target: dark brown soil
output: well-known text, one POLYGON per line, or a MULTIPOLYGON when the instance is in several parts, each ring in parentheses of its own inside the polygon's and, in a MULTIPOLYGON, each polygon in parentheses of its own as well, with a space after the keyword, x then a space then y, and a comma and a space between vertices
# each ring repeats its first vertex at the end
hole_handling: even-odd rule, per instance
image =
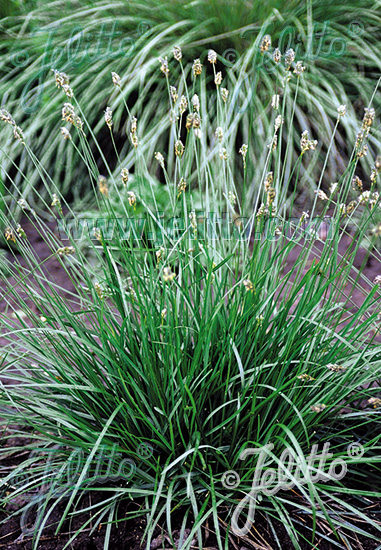
MULTIPOLYGON (((146 523, 144 518, 127 519, 128 515, 137 510, 136 505, 129 503, 121 504, 118 513, 119 523, 112 528, 109 549, 138 550, 146 547, 143 537, 146 523)), ((242 538, 228 536, 228 549, 243 550, 274 550, 278 548, 274 535, 263 513, 258 511, 255 517, 255 522, 250 532, 242 538)), ((57 507, 51 516, 38 545, 39 550, 61 550, 74 533, 91 517, 84 513, 80 518, 65 522, 59 535, 55 535, 55 529, 61 518, 65 503, 57 507)), ((311 538, 312 519, 293 512, 292 517, 299 522, 301 536, 300 543, 302 550, 332 550, 337 547, 334 542, 342 543, 344 539, 335 537, 326 522, 319 522, 320 535, 316 535, 312 543, 311 538)), ((32 536, 23 538, 19 518, 12 518, 0 526, 0 548, 7 550, 33 550, 32 536)), ((103 550, 106 526, 101 524, 94 531, 91 523, 70 545, 71 550, 103 550)), ((181 511, 173 517, 172 543, 165 528, 160 523, 151 540, 150 549, 178 549, 182 518, 181 511)), ((351 542, 353 550, 377 550, 381 541, 379 534, 373 530, 376 541, 350 532, 345 534, 351 542)), ((217 550, 218 546, 212 522, 210 521, 202 529, 204 550, 217 550)), ((280 521, 272 519, 276 534, 283 550, 291 550, 295 548, 280 521)), ((380 520, 381 512, 381 499, 368 499, 369 503, 365 512, 374 519, 380 520)), ((87 507, 97 500, 97 492, 83 496, 82 507, 87 507)), ((226 540, 223 520, 220 525, 222 544, 226 540)), ((191 521, 184 532, 185 538, 191 533, 192 523, 191 521)), ((362 523, 359 527, 371 533, 372 530, 362 523)), ((198 548, 196 537, 192 542, 192 548, 198 548)))

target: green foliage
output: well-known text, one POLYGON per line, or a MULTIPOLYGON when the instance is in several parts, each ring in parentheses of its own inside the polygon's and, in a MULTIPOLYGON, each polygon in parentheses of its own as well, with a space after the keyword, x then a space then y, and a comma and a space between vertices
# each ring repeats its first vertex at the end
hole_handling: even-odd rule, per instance
MULTIPOLYGON (((106 114, 109 149, 119 161, 114 171, 86 116, 93 105, 78 102, 75 85, 71 107, 66 106, 65 119, 74 126, 71 140, 62 140, 61 150, 74 151, 84 162, 92 189, 93 219, 131 221, 143 211, 155 237, 106 228, 103 222, 87 233, 63 232, 77 215, 29 144, 28 129, 17 147, 30 159, 46 189, 41 194, 28 179, 29 195, 45 203, 46 213, 59 224, 59 237, 27 201, 14 176, 10 204, 18 204, 50 249, 51 257, 39 260, 17 224, 18 214, 10 205, 5 220, 8 241, 19 247, 11 268, 12 278, 4 278, 6 311, 1 315, 2 336, 9 341, 0 367, 7 382, 2 382, 0 404, 9 437, 19 437, 22 443, 12 451, 29 449, 34 452, 1 481, 6 490, 4 505, 17 496, 35 495, 24 507, 24 525, 38 503, 41 511, 33 531, 33 548, 38 548, 45 523, 59 501, 67 502, 58 530, 86 491, 97 490, 104 498, 92 505, 93 529, 108 522, 105 549, 120 500, 132 498, 147 518, 146 549, 160 520, 171 534, 172 513, 179 508, 195 523, 180 548, 190 548, 194 535, 203 548, 203 524, 210 519, 220 548, 227 547, 231 520, 238 503, 251 489, 256 460, 239 461, 242 449, 274 443, 273 457, 279 457, 288 445, 304 465, 313 444, 330 443, 333 457, 348 462, 348 475, 341 483, 296 482, 295 491, 266 496, 258 504, 271 526, 274 518, 280 518, 296 548, 300 548, 303 539, 296 510, 302 513, 311 532, 310 543, 320 536, 335 543, 338 548, 347 548, 346 532, 372 537, 361 522, 365 517, 373 529, 380 532, 379 524, 347 501, 350 486, 371 471, 375 485, 380 479, 379 413, 368 402, 379 395, 380 346, 377 340, 379 287, 353 266, 355 254, 380 203, 374 186, 367 200, 356 198, 356 215, 348 203, 362 147, 377 137, 373 122, 362 121, 364 143, 358 144, 335 189, 310 205, 310 222, 296 210, 290 186, 307 174, 317 152, 313 140, 304 140, 293 164, 291 145, 282 157, 280 144, 292 142, 298 112, 296 105, 299 82, 284 81, 279 111, 285 118, 277 127, 273 119, 260 139, 255 126, 249 136, 279 146, 254 150, 251 145, 245 158, 238 152, 235 121, 230 119, 218 87, 207 91, 205 77, 190 76, 191 67, 179 64, 178 89, 189 98, 198 93, 201 122, 188 128, 169 96, 161 116, 168 115, 168 101, 175 112, 172 125, 160 130, 152 118, 153 100, 145 105, 137 122, 124 99, 128 81, 114 87, 114 103, 125 107, 131 141, 118 147, 110 113, 106 114), (56 258, 76 290, 67 294, 43 270, 48 258, 56 258), (134 476, 118 471, 99 476, 100 454, 105 452, 127 461, 134 476), (238 488, 228 489, 221 484, 221 476, 233 468, 242 478, 238 488), (359 441, 367 455, 348 458, 347 444, 359 441), (166 216, 182 219, 182 226, 169 225, 158 217, 158 198, 166 216), (325 239, 315 222, 329 213, 331 225, 325 239), (203 226, 210 213, 227 221, 216 226, 214 232, 203 226), (342 246, 350 225, 355 228, 354 246, 345 252, 342 246), (263 159, 255 186, 247 176, 259 167, 253 162, 262 153, 263 159), (350 295, 355 288, 363 291, 363 303, 355 308, 350 295), (123 183, 120 169, 135 167, 123 183), (216 118, 208 117, 210 102, 215 101, 216 118), (167 144, 165 157, 160 157, 158 144, 167 144), (286 117, 287 104, 295 106, 286 117), (188 186, 179 187, 183 177, 188 186)), ((329 143, 323 171, 342 124, 339 117, 333 132, 320 137, 329 143)), ((241 84, 232 71, 230 97, 237 93, 241 84)), ((362 485, 355 495, 376 494, 362 485)), ((162 76, 163 91, 172 81, 162 76)), ((66 76, 56 73, 60 88, 66 76)), ((322 177, 314 184, 321 193, 322 177)), ((199 112, 188 103, 193 116, 199 112)))

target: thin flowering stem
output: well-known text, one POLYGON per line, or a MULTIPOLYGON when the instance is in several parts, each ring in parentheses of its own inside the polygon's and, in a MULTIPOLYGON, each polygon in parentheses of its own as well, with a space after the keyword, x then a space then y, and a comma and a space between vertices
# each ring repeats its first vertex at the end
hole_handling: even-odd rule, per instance
MULTIPOLYGON (((91 127, 87 122, 83 112, 80 106, 74 96, 74 101, 80 112, 83 118, 85 119, 89 132, 92 137, 107 170, 110 178, 113 178, 112 174, 107 161, 101 148, 100 147, 95 135, 91 127)), ((96 162, 89 145, 86 139, 80 134, 80 138, 82 139, 82 144, 86 144, 84 148, 88 155, 88 159, 90 159, 93 166, 97 166, 96 162)), ((95 169, 95 173, 99 173, 98 169, 95 169)))
MULTIPOLYGON (((217 124, 221 126, 222 120, 222 114, 223 108, 222 104, 221 91, 221 85, 216 86, 217 106, 217 124)), ((215 64, 213 64, 213 68, 214 80, 216 80, 216 69, 215 64)))
POLYGON ((121 161, 120 158, 116 145, 113 135, 112 129, 110 129, 110 136, 112 141, 113 147, 114 150, 118 161, 118 164, 121 165, 121 161))
POLYGON ((89 159, 89 158, 86 154, 86 157, 84 156, 73 140, 70 141, 70 142, 77 153, 83 162, 88 166, 88 170, 91 178, 95 181, 96 181, 97 177, 97 173, 98 171, 95 165, 95 171, 94 168, 94 162, 91 162, 95 159, 89 159))
MULTIPOLYGON (((323 166, 317 187, 317 192, 319 192, 321 188, 321 185, 325 172, 328 161, 329 156, 334 140, 336 131, 340 121, 338 117, 329 143, 329 144, 327 152, 325 158, 323 166)), ((313 204, 311 213, 311 217, 313 217, 315 212, 316 204, 318 198, 318 194, 316 193, 313 204)))
MULTIPOLYGON (((169 149, 168 153, 167 166, 172 167, 174 163, 173 164, 174 154, 174 144, 177 138, 176 123, 171 122, 171 127, 170 125, 171 131, 169 137, 169 149)), ((174 106, 172 98, 170 91, 170 88, 168 74, 166 74, 165 77, 166 78, 167 90, 169 98, 170 106, 170 110, 171 116, 175 116, 174 110, 174 106)), ((175 164, 175 172, 169 175, 176 179, 176 174, 177 162, 175 164)))
MULTIPOLYGON (((148 169, 144 155, 141 155, 139 149, 139 144, 138 147, 134 148, 134 152, 135 162, 137 166, 137 170, 138 174, 137 178, 138 186, 138 192, 141 196, 142 181, 143 175, 150 181, 150 175, 148 169)), ((124 96, 120 89, 120 94, 122 98, 122 101, 128 115, 130 123, 131 124, 133 120, 130 110, 124 96)), ((152 192, 152 186, 151 181, 150 183, 151 187, 152 192)))
POLYGON ((183 82, 183 86, 185 91, 188 104, 188 106, 191 104, 188 89, 186 77, 183 65, 181 60, 179 61, 182 75, 183 82))
MULTIPOLYGON (((61 199, 64 200, 56 184, 38 158, 33 152, 31 148, 25 143, 25 148, 35 167, 44 184, 45 188, 51 193, 53 191, 61 196, 61 199)), ((69 210, 71 214, 73 213, 69 204, 65 200, 65 207, 69 210)), ((45 206, 49 208, 49 206, 46 201, 41 198, 45 206)), ((28 188, 23 190, 23 194, 27 195, 28 188)), ((32 185, 29 183, 30 187, 32 185)))
MULTIPOLYGON (((254 220, 255 213, 257 210, 260 197, 261 190, 263 189, 263 185, 266 175, 268 171, 269 162, 272 154, 271 148, 269 148, 264 166, 264 170, 262 174, 260 182, 259 191, 256 195, 256 199, 254 204, 254 208, 252 216, 254 220)), ((271 143, 273 143, 274 138, 275 134, 274 135, 271 143)), ((251 237, 251 231, 250 233, 250 239, 251 237)), ((253 230, 253 225, 252 228, 253 230)))
MULTIPOLYGON (((291 157, 290 152, 292 145, 292 136, 290 131, 289 133, 285 153, 286 162, 283 163, 282 173, 280 178, 280 182, 284 182, 285 180, 286 169, 289 170, 288 162, 291 162, 291 157)), ((295 94, 292 109, 291 115, 287 123, 292 127, 295 116, 296 104, 299 89, 299 85, 300 79, 298 78, 297 80, 295 94)), ((289 91, 288 81, 286 81, 285 86, 285 90, 283 102, 282 116, 285 121, 285 108, 287 96, 287 92, 289 91)), ((287 181, 291 181, 291 176, 288 176, 287 181)))

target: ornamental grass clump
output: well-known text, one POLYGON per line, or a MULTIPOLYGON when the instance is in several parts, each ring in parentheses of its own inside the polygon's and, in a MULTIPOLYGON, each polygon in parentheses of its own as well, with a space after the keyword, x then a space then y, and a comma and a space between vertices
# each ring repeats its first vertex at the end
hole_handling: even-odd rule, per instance
MULTIPOLYGON (((55 227, 31 207, 16 183, 10 189, 9 209, 3 219, 13 261, 2 281, 1 337, 9 343, 2 347, 0 408, 4 426, 2 454, 18 456, 18 467, 2 471, 2 505, 24 499, 19 513, 23 533, 38 548, 46 525, 57 505, 64 508, 57 532, 74 512, 83 516, 83 529, 105 527, 105 545, 107 549, 113 523, 141 514, 145 520, 144 546, 149 549, 158 525, 164 528, 174 548, 205 547, 211 529, 219 549, 246 542, 260 544, 254 522, 260 516, 282 548, 277 532, 281 521, 285 535, 295 548, 323 539, 339 548, 356 548, 352 536, 378 539, 380 523, 364 510, 364 496, 371 497, 380 477, 379 371, 381 363, 379 304, 380 287, 354 266, 355 255, 380 205, 373 183, 368 200, 353 199, 352 186, 359 160, 356 150, 331 195, 317 194, 302 213, 295 206, 291 185, 318 152, 315 137, 335 143, 335 134, 310 136, 307 129, 299 135, 300 149, 295 164, 279 148, 285 137, 293 134, 295 112, 285 118, 286 85, 278 104, 283 123, 269 125, 262 140, 263 170, 253 179, 246 176, 254 170, 251 146, 231 139, 230 99, 239 90, 239 82, 229 88, 224 100, 218 83, 206 93, 202 77, 215 68, 213 51, 206 66, 198 59, 173 76, 173 63, 181 63, 181 48, 156 63, 168 86, 167 137, 161 148, 143 112, 138 118, 125 102, 131 137, 119 148, 113 137, 115 122, 100 109, 99 116, 108 129, 117 164, 113 171, 86 117, 86 106, 77 103, 75 86, 64 107, 75 139, 63 139, 64 146, 76 150, 88 170, 95 205, 85 216, 70 205, 35 154, 27 136, 22 145, 46 187, 41 195, 31 186, 34 202, 49 196, 44 212, 55 227), (328 466, 313 479, 307 467, 310 450, 329 445, 333 460, 347 468, 345 477, 335 478, 328 466), (249 505, 257 463, 254 450, 268 449, 266 490, 255 494, 255 518, 249 505), (27 232, 20 232, 14 203, 50 250, 49 257, 37 257, 27 232), (60 266, 75 290, 64 292, 43 268, 49 260, 60 266), (285 471, 294 486, 292 491, 279 488, 268 466, 285 471), (291 450, 302 476, 279 465, 286 449, 291 450), (173 513, 181 512, 180 542, 173 539, 173 513), (80 502, 93 490, 98 497, 79 513, 80 502), (117 514, 121 501, 132 501, 125 517, 117 514), (321 222, 330 212, 329 231, 321 237, 321 222), (349 454, 350 445, 360 445, 364 455, 349 454), (216 117, 209 117, 208 104, 216 101, 216 117), (362 292, 362 303, 353 303, 352 291, 362 292), (342 248, 351 229, 354 246, 342 248), (237 483, 228 484, 230 471, 235 472, 237 483), (100 173, 96 158, 102 158, 105 173, 100 173), (183 99, 175 102, 173 87, 183 99)), ((118 93, 125 76, 112 72, 109 83, 118 93)), ((81 533, 79 528, 65 547, 81 533)))

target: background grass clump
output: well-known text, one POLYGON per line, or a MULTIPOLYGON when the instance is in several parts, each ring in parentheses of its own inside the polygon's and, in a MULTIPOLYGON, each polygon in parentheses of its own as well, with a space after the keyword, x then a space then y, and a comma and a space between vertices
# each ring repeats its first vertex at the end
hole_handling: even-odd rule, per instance
MULTIPOLYGON (((232 1, 196 2, 134 2, 79 2, 56 2, 51 11, 41 2, 25 2, 2 21, 0 99, 12 112, 15 119, 27 128, 28 136, 35 142, 35 152, 64 195, 79 206, 91 200, 91 189, 86 170, 76 152, 65 147, 59 135, 60 92, 55 89, 52 68, 70 73, 79 103, 88 106, 86 116, 113 169, 118 163, 109 142, 107 131, 98 121, 107 104, 114 110, 115 139, 120 145, 125 143, 128 122, 121 94, 105 93, 108 88, 110 65, 123 77, 122 94, 133 115, 139 117, 144 134, 149 136, 149 150, 162 150, 166 143, 169 123, 164 95, 167 82, 158 72, 155 57, 169 55, 174 45, 182 45, 186 70, 190 72, 190 63, 197 56, 204 62, 209 48, 213 47, 218 53, 217 70, 223 72, 223 86, 236 92, 229 109, 231 145, 243 142, 250 144, 250 179, 263 172, 265 158, 263 140, 271 123, 271 97, 280 91, 285 57, 277 64, 272 59, 273 50, 278 46, 283 54, 291 47, 295 50, 297 60, 302 60, 309 74, 308 81, 301 76, 288 158, 292 164, 297 159, 299 134, 307 127, 313 137, 330 135, 336 116, 336 104, 348 104, 348 114, 340 128, 324 174, 325 185, 337 181, 350 156, 347 144, 355 142, 356 121, 370 101, 380 70, 379 48, 380 34, 379 2, 352 2, 344 6, 326 1, 260 3, 232 1), (272 34, 272 46, 264 56, 258 48, 264 34, 272 34)), ((7 172, 26 190, 38 186, 40 194, 45 197, 44 187, 34 163, 22 154, 16 143, 10 141, 1 153, 2 181, 7 189, 11 185, 7 172), (24 176, 15 172, 7 155, 18 160, 24 176)), ((306 183, 297 187, 301 202, 309 201, 315 189, 329 143, 321 139, 318 153, 310 166, 302 168, 306 183)), ((204 89, 213 89, 213 78, 210 71, 202 76, 204 89)), ((95 142, 90 142, 99 171, 104 172, 104 163, 96 153, 95 142)), ((372 153, 378 152, 379 141, 373 134, 369 142, 372 153)), ((212 119, 216 114, 216 103, 212 102, 205 106, 212 119)), ((181 75, 179 66, 171 66, 171 78, 176 79, 181 75)), ((366 156, 361 161, 365 171, 370 168, 366 156)), ((292 100, 284 111, 291 118, 292 100)), ((239 166, 231 166, 240 180, 239 166)), ((378 96, 374 100, 374 108, 379 109, 378 96)), ((295 91, 296 81, 290 81, 290 88, 295 91)))

